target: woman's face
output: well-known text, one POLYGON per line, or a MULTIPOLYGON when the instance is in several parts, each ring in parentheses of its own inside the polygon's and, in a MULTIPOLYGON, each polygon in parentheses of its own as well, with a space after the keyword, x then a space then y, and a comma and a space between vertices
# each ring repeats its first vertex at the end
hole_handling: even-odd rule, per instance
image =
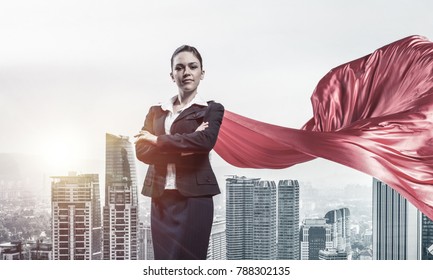
POLYGON ((174 57, 173 61, 171 77, 178 87, 181 92, 186 93, 191 93, 196 91, 198 86, 200 82, 204 77, 204 72, 201 67, 200 63, 193 53, 185 51, 186 52, 181 52, 174 57))

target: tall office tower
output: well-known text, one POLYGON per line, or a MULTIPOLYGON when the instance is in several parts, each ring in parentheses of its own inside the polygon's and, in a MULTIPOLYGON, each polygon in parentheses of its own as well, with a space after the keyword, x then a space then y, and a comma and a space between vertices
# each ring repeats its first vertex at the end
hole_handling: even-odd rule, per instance
POLYGON ((350 212, 348 208, 342 208, 340 209, 332 210, 326 213, 325 218, 327 224, 331 225, 331 233, 333 244, 333 248, 337 250, 337 252, 346 252, 349 258, 351 254, 351 241, 350 216, 350 212))
POLYGON ((101 255, 102 236, 100 203, 99 182, 98 174, 91 174, 77 175, 71 172, 68 176, 64 176, 52 177, 51 195, 52 195, 52 223, 53 257, 54 260, 82 260, 101 259, 101 255))
POLYGON ((325 219, 305 219, 302 224, 300 230, 300 260, 319 260, 319 254, 320 250, 326 250, 332 249, 333 243, 331 239, 331 225, 327 224, 325 219))
POLYGON ((225 220, 215 219, 213 223, 209 243, 207 257, 208 260, 226 260, 226 224, 225 220))
POLYGON ((150 225, 140 222, 139 227, 139 254, 138 259, 143 260, 154 260, 154 257, 153 244, 150 225))
POLYGON ((426 216, 426 215, 422 214, 422 242, 421 247, 422 245, 421 258, 423 260, 433 260, 433 221, 426 216))
POLYGON ((254 187, 254 205, 253 228, 253 258, 260 260, 273 260, 277 259, 277 228, 276 213, 277 205, 276 196, 276 186, 274 181, 259 181, 254 187))
POLYGON ((378 260, 407 260, 432 259, 433 255, 429 252, 429 248, 433 248, 433 222, 423 214, 396 191, 386 184, 376 179, 373 179, 373 259, 378 260))
POLYGON ((278 236, 277 241, 278 251, 278 259, 297 260, 299 259, 299 185, 297 180, 280 180, 278 184, 278 213, 277 217, 278 221, 278 236))
POLYGON ((242 259, 276 259, 277 255, 276 244, 276 187, 274 182, 270 181, 262 181, 258 178, 249 178, 236 176, 227 179, 226 198, 226 209, 227 233, 226 237, 227 247, 227 260, 242 259))
POLYGON ((232 260, 253 259, 253 233, 254 201, 253 197, 254 193, 254 187, 260 180, 260 178, 250 178, 234 176, 231 178, 226 178, 226 231, 227 253, 227 259, 232 260))
POLYGON ((106 167, 105 190, 104 222, 103 225, 104 232, 103 247, 103 257, 107 260, 138 260, 138 202, 134 151, 128 137, 106 134, 106 167))

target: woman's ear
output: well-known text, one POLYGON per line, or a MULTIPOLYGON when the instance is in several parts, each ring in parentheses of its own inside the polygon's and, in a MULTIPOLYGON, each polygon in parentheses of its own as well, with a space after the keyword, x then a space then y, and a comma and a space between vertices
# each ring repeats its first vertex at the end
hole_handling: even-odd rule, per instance
POLYGON ((170 72, 170 76, 173 82, 175 82, 175 80, 172 72, 170 72))
POLYGON ((202 70, 200 78, 202 81, 204 78, 205 72, 206 71, 202 70))

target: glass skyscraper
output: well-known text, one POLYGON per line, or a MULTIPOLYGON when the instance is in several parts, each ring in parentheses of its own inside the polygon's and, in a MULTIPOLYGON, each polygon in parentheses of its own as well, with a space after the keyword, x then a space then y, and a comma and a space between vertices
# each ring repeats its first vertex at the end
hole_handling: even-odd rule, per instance
POLYGON ((226 178, 226 233, 227 255, 228 260, 254 259, 254 250, 253 246, 254 230, 254 187, 260 180, 260 178, 250 178, 234 176, 231 178, 226 178))
POLYGON ((297 180, 280 180, 278 184, 278 238, 277 236, 278 244, 278 259, 297 260, 299 259, 299 185, 297 180))
POLYGON ((226 179, 226 225, 227 259, 231 260, 236 259, 257 259, 261 260, 292 259, 297 259, 299 256, 299 186, 297 181, 287 180, 280 180, 278 188, 278 194, 276 185, 274 181, 259 180, 261 178, 250 178, 235 176, 226 179))
POLYGON ((422 242, 421 259, 424 260, 433 260, 433 221, 426 216, 426 215, 422 214, 422 228, 421 232, 422 236, 422 242))
POLYGON ((258 181, 254 187, 253 201, 253 255, 253 259, 264 260, 273 260, 277 259, 277 230, 276 211, 277 207, 276 194, 276 186, 274 181, 258 181))
POLYGON ((106 134, 106 148, 105 205, 103 211, 103 227, 104 231, 103 246, 103 257, 107 260, 134 260, 138 259, 138 204, 135 159, 134 149, 127 136, 117 136, 110 134, 106 134))
POLYGON ((378 260, 424 260, 433 259, 433 222, 402 196, 395 190, 386 184, 376 179, 373 179, 373 259, 378 260))

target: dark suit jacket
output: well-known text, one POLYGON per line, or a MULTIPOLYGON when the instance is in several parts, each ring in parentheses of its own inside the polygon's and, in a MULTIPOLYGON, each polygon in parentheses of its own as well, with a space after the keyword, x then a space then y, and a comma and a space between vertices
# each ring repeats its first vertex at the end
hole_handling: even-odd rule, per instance
POLYGON ((195 104, 183 111, 172 124, 170 136, 165 134, 164 123, 168 112, 163 110, 160 106, 152 106, 149 110, 144 123, 143 130, 147 130, 158 137, 156 146, 145 141, 141 141, 136 144, 136 155, 139 160, 149 165, 142 191, 143 195, 151 197, 157 197, 161 196, 164 190, 167 172, 167 163, 174 163, 176 167, 176 187, 181 194, 188 197, 202 196, 219 194, 220 192, 216 178, 209 161, 209 153, 213 148, 217 139, 224 112, 224 108, 221 104, 214 102, 208 102, 208 107, 195 104), (209 127, 203 131, 195 132, 196 128, 203 122, 209 122, 209 127), (181 155, 181 153, 193 153, 189 155, 181 155))

